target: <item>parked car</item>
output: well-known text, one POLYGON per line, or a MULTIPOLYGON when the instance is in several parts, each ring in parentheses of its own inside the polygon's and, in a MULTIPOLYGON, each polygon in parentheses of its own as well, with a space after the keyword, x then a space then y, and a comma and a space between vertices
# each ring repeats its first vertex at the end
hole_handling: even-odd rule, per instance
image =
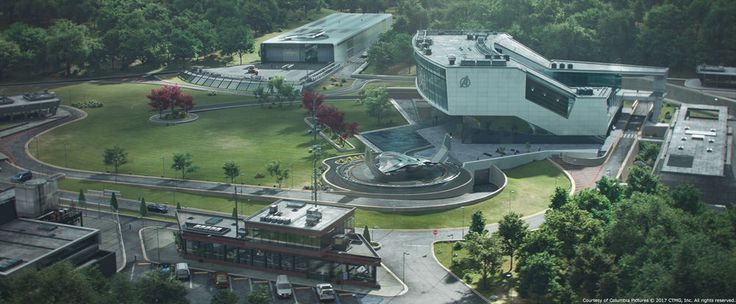
POLYGON ((275 287, 277 296, 281 298, 287 298, 291 297, 293 292, 292 289, 292 285, 288 279, 288 275, 278 275, 276 281, 275 287))
POLYGON ((190 272, 189 267, 187 263, 177 263, 175 269, 175 275, 177 279, 182 280, 189 280, 190 278, 190 272))
POLYGON ((215 272, 213 278, 214 284, 216 288, 222 289, 229 288, 229 282, 227 273, 223 272, 215 272))
POLYGON ((173 272, 172 269, 172 265, 167 263, 161 263, 163 264, 159 264, 159 272, 162 274, 169 275, 173 272))
POLYGON ((336 300, 336 295, 334 290, 331 284, 327 283, 323 283, 321 284, 317 284, 316 287, 316 292, 318 297, 320 301, 332 300, 336 300))
POLYGON ((168 208, 166 205, 158 204, 148 204, 147 206, 147 210, 152 212, 163 213, 168 213, 168 208))
POLYGON ((21 183, 29 180, 32 179, 32 175, 31 171, 25 170, 24 171, 20 171, 20 172, 10 178, 11 182, 17 183, 21 183))

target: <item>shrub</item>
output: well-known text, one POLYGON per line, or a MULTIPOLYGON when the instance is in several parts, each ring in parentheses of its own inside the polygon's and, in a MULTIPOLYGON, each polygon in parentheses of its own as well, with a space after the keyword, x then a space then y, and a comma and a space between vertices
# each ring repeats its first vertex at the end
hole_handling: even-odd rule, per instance
POLYGON ((91 100, 73 103, 70 105, 79 109, 88 108, 98 108, 103 107, 103 103, 93 99, 91 100))
POLYGON ((464 245, 462 242, 458 241, 456 242, 455 242, 453 246, 453 250, 461 250, 463 249, 463 245, 464 245))
POLYGON ((257 172, 254 177, 254 178, 258 179, 263 178, 265 178, 265 175, 263 173, 257 172))

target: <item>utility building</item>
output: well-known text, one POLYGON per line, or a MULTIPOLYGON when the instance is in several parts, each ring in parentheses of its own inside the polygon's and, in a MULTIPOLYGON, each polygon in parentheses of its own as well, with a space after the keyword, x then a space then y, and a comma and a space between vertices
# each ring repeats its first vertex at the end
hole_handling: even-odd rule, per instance
POLYGON ((390 14, 371 14, 335 13, 270 39, 261 44, 260 55, 262 63, 319 63, 344 62, 368 49, 371 44, 377 40, 380 34, 390 29, 392 18, 390 14))

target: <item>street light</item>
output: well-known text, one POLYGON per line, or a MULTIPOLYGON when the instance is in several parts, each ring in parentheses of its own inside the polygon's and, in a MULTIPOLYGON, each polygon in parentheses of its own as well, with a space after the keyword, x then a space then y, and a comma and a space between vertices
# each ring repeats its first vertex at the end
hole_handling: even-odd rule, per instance
POLYGON ((465 207, 463 206, 461 206, 462 214, 462 223, 461 238, 464 239, 465 221, 465 213, 464 211, 465 207))
POLYGON ((160 156, 162 163, 162 176, 160 177, 164 177, 165 175, 165 167, 164 156, 162 155, 160 156))
POLYGON ((160 254, 160 250, 159 233, 159 226, 156 226, 156 231, 157 249, 157 262, 160 263, 161 263, 160 254))
POLYGON ((405 281, 405 260, 407 255, 409 255, 410 254, 404 251, 403 253, 402 260, 402 281, 405 281))
POLYGON ((515 193, 514 189, 513 191, 512 189, 509 193, 508 202, 507 213, 510 213, 510 207, 511 197, 513 193, 515 193))

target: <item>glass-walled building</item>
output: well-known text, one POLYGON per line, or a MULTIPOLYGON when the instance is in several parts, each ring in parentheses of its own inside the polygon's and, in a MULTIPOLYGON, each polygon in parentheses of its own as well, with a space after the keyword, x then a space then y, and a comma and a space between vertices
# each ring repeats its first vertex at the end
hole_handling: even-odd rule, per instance
POLYGON ((654 118, 657 116, 665 90, 666 68, 565 60, 550 60, 530 49, 504 33, 477 31, 421 30, 413 38, 414 55, 417 67, 416 85, 421 96, 436 109, 463 122, 463 142, 471 134, 470 143, 483 136, 497 141, 510 142, 527 141, 532 143, 559 142, 602 142, 610 131, 623 103, 617 92, 621 87, 623 77, 654 77, 652 92, 656 97, 654 118), (493 133, 476 131, 483 129, 477 125, 496 126, 493 133))
POLYGON ((179 242, 179 250, 186 258, 305 277, 325 281, 338 281, 344 283, 377 287, 376 272, 382 260, 364 238, 354 231, 354 208, 309 204, 299 201, 287 201, 283 200, 274 203, 250 217, 237 219, 224 215, 184 211, 178 211, 177 218, 180 227, 179 242))

